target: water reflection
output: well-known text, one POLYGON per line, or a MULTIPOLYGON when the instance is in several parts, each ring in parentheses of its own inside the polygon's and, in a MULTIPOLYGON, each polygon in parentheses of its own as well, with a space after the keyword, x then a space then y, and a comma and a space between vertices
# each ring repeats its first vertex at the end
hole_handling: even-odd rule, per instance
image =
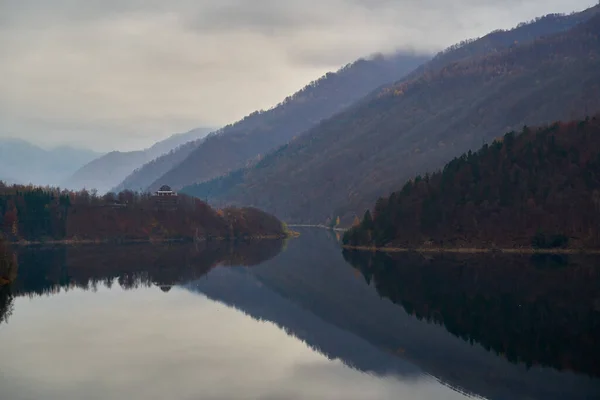
POLYGON ((0 286, 0 323, 7 322, 13 311, 14 297, 25 295, 30 297, 55 294, 77 288, 96 291, 100 284, 110 289, 115 282, 122 288, 127 290, 143 287, 159 286, 163 292, 168 292, 172 286, 199 278, 215 267, 221 265, 239 265, 250 266, 258 264, 277 255, 283 247, 284 241, 280 240, 232 242, 177 243, 152 245, 145 244, 69 246, 42 246, 18 247, 12 250, 18 258, 18 279, 12 284, 0 286))
POLYGON ((417 318, 442 325, 452 334, 472 344, 477 343, 514 363, 523 363, 529 368, 535 365, 549 366, 559 370, 568 370, 600 377, 600 271, 597 257, 537 255, 532 256, 446 255, 427 257, 414 253, 389 255, 380 253, 356 252, 344 252, 344 257, 361 272, 366 282, 372 282, 381 295, 402 306, 407 313, 417 318))
MULTIPOLYGON (((600 382, 589 377, 596 365, 594 354, 579 353, 578 358, 587 360, 586 375, 533 365, 530 369, 523 363, 517 364, 509 362, 504 354, 499 355, 476 343, 472 344, 449 333, 446 328, 417 318, 378 293, 375 282, 367 283, 362 273, 345 262, 334 239, 324 232, 307 231, 297 242, 292 242, 287 251, 249 271, 246 287, 254 285, 274 293, 320 320, 360 339, 377 349, 414 366, 458 391, 494 399, 579 399, 600 398, 600 382)), ((193 288, 212 298, 242 309, 257 318, 267 319, 275 322, 333 358, 338 357, 363 371, 384 376, 390 371, 406 375, 405 364, 396 364, 388 359, 369 362, 364 355, 370 352, 348 350, 349 346, 342 346, 345 353, 341 353, 331 335, 319 335, 323 330, 305 320, 291 309, 277 312, 277 308, 281 301, 265 301, 263 305, 253 305, 257 294, 245 295, 242 289, 228 290, 227 286, 232 279, 224 274, 244 274, 242 270, 233 270, 211 274, 211 284, 201 282, 193 288), (217 283, 217 273, 222 274, 221 284, 217 283)), ((518 267, 506 270, 504 280, 523 295, 535 297, 549 283, 538 274, 528 279, 541 279, 539 289, 531 282, 526 286, 520 281, 528 275, 519 275, 518 267)), ((539 263, 526 271, 555 274, 559 270, 539 263)), ((478 272, 473 278, 472 285, 485 284, 485 279, 498 279, 478 272)), ((420 276, 411 276, 403 282, 408 286, 415 285, 415 293, 419 292, 420 276)), ((572 278, 562 289, 556 288, 560 292, 573 292, 578 285, 572 278)), ((581 287, 580 296, 587 290, 598 290, 598 284, 589 282, 581 287)), ((511 344, 518 335, 506 335, 501 339, 511 344)), ((455 287, 456 297, 466 296, 462 287, 455 287)), ((580 273, 593 273, 590 266, 581 266, 580 273)), ((465 321, 476 330, 478 326, 478 320, 465 321)), ((577 336, 560 338, 565 341, 580 340, 577 336)), ((509 325, 518 329, 518 323, 509 325)), ((445 280, 443 273, 438 280, 445 280)), ((492 292, 487 299, 493 300, 492 292)), ((582 318, 589 323, 594 320, 582 318)))
POLYGON ((77 288, 94 290, 101 283, 110 287, 115 279, 124 290, 153 285, 161 287, 165 292, 174 285, 200 278, 217 265, 237 265, 252 266, 276 256, 282 249, 284 242, 280 240, 265 240, 232 243, 222 242, 205 242, 196 244, 182 243, 151 245, 145 244, 69 246, 39 247, 22 247, 17 249, 19 264, 19 277, 12 286, 12 291, 17 295, 24 294, 33 295, 51 294, 61 290, 77 288))
POLYGON ((416 399, 482 397, 493 399, 600 399, 600 384, 597 378, 598 296, 598 276, 590 259, 540 258, 432 258, 409 255, 394 259, 361 253, 343 255, 334 237, 321 230, 306 230, 283 251, 281 242, 268 241, 244 246, 138 246, 20 249, 19 278, 10 289, 1 289, 11 301, 0 302, 0 309, 15 309, 7 324, 0 325, 0 346, 10 343, 0 359, 0 387, 14 398, 147 398, 382 399, 416 399))
POLYGON ((17 299, 20 311, 0 333, 0 339, 11 339, 0 360, 0 399, 43 399, 47 400, 82 399, 96 400, 107 399, 334 399, 389 399, 424 400, 441 398, 458 399, 462 397, 430 379, 416 379, 409 381, 369 376, 344 366, 340 361, 329 360, 271 323, 257 321, 239 311, 175 287, 166 296, 155 287, 124 290, 117 286, 108 290, 101 284, 96 293, 76 289, 45 298, 17 299))
MULTIPOLYGON (((405 361, 384 352, 353 334, 331 325, 264 286, 253 276, 252 271, 261 266, 231 267, 227 265, 252 264, 276 254, 279 249, 271 244, 256 257, 257 247, 200 252, 186 247, 152 250, 147 247, 112 249, 110 255, 102 256, 102 249, 27 249, 21 256, 21 275, 15 285, 15 313, 0 331, 0 344, 4 344, 0 361, 0 397, 12 399, 98 399, 113 398, 142 399, 248 399, 426 399, 435 398, 464 399, 463 395, 446 387, 405 361), (380 376, 365 374, 358 368, 350 368, 346 359, 362 359, 374 365, 395 367, 380 376), (311 344, 323 341, 338 349, 337 356, 328 357, 311 344), (204 287, 213 288, 209 295, 198 295, 204 287), (225 293, 223 301, 215 301, 214 293, 225 293), (168 285, 171 289, 166 294, 161 291, 168 285), (188 263, 179 268, 174 262, 188 263), (314 332, 301 332, 307 327, 314 332)), ((278 264, 281 269, 297 266, 278 264)))
POLYGON ((13 301, 14 299, 9 285, 0 286, 0 324, 7 322, 12 313, 13 309, 13 301))

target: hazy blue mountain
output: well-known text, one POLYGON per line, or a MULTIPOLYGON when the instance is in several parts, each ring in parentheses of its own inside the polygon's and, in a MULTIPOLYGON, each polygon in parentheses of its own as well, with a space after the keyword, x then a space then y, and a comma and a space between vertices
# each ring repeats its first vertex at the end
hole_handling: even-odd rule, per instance
POLYGON ((100 153, 85 149, 80 149, 68 146, 62 146, 47 150, 20 139, 0 138, 0 179, 8 183, 14 183, 42 185, 57 185, 83 165, 100 155, 100 153))
POLYGON ((96 189, 101 193, 107 192, 113 188, 136 169, 154 159, 179 147, 185 147, 185 144, 203 137, 213 130, 213 128, 203 128, 195 129, 185 133, 175 134, 164 140, 159 142, 144 150, 125 152, 114 151, 92 160, 77 170, 67 179, 62 184, 71 189, 79 189, 83 188, 92 189, 96 189))

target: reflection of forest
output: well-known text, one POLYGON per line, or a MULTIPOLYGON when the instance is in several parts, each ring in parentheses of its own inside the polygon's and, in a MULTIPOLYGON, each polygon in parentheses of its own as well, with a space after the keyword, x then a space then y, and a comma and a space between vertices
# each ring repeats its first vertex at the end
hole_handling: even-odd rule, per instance
POLYGON ((5 286, 0 286, 0 324, 8 320, 8 319, 12 313, 13 305, 13 296, 8 285, 3 285, 5 286))
POLYGON ((15 282, 0 289, 0 322, 6 319, 10 314, 13 295, 39 295, 55 293, 64 288, 81 288, 87 290, 96 288, 99 284, 112 285, 115 279, 122 288, 129 289, 144 286, 157 285, 166 291, 173 285, 200 278, 216 265, 255 265, 276 255, 281 251, 283 244, 282 240, 264 240, 240 242, 206 242, 195 244, 178 243, 154 245, 148 244, 36 247, 23 247, 18 249, 19 273, 15 282))
POLYGON ((244 242, 233 244, 225 242, 204 242, 196 245, 190 244, 178 244, 158 245, 138 244, 114 246, 90 246, 53 248, 32 250, 26 249, 19 254, 20 264, 19 277, 15 283, 15 293, 29 292, 43 293, 45 290, 60 286, 76 286, 84 288, 92 287, 101 281, 108 282, 116 278, 121 286, 126 289, 132 288, 143 284, 148 285, 155 284, 161 286, 173 285, 196 279, 204 275, 216 265, 253 265, 275 256, 281 250, 283 242, 278 239, 253 242, 244 242))
POLYGON ((597 258, 578 256, 563 257, 551 256, 489 256, 465 257, 445 255, 429 259, 415 253, 390 256, 382 253, 344 252, 345 258, 361 271, 367 282, 372 281, 380 294, 403 306, 406 312, 419 318, 442 325, 451 333, 471 343, 476 342, 514 362, 523 362, 529 366, 537 364, 599 376, 600 342, 596 341, 600 334, 600 271, 595 267, 597 258))
POLYGON ((16 278, 18 266, 16 257, 5 241, 0 238, 0 323, 5 322, 12 313, 13 303, 13 296, 11 292, 10 283, 16 278))

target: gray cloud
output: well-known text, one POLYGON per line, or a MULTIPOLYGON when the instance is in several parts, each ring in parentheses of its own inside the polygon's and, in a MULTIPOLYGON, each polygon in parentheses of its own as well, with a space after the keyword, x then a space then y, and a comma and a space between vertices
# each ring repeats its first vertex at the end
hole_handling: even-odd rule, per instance
POLYGON ((204 124, 215 126, 231 122, 256 109, 267 108, 322 74, 365 55, 402 49, 434 52, 463 39, 482 35, 496 28, 508 28, 541 14, 582 9, 593 4, 594 0, 548 0, 459 0, 452 2, 441 0, 220 0, 176 0, 168 2, 160 0, 0 0, 0 136, 19 136, 40 143, 72 142, 105 150, 143 147, 174 132, 186 130, 204 124))

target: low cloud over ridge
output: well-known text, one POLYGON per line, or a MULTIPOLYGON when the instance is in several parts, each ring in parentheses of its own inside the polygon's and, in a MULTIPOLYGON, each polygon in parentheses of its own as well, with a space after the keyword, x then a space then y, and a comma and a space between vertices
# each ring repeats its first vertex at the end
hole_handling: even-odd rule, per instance
POLYGON ((595 3, 589 0, 560 1, 524 0, 458 0, 454 2, 439 0, 292 0, 288 1, 264 0, 176 0, 169 2, 158 0, 0 0, 0 97, 0 136, 18 136, 41 144, 71 143, 103 150, 140 148, 177 131, 183 131, 201 125, 219 126, 233 121, 257 109, 268 108, 321 74, 368 54, 403 49, 432 53, 463 39, 482 35, 496 28, 508 28, 539 15, 583 9, 595 3))

